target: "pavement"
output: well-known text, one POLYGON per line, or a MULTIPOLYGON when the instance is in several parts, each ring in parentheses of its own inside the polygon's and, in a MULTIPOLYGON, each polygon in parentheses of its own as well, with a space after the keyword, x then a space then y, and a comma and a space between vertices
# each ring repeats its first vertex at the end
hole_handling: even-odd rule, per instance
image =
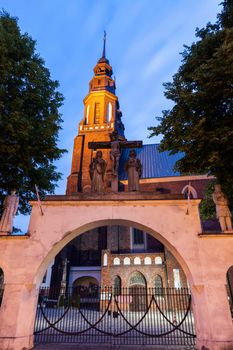
POLYGON ((34 347, 34 350, 195 350, 195 348, 187 345, 188 346, 154 346, 156 345, 150 346, 144 346, 146 345, 137 346, 133 345, 129 346, 115 346, 100 344, 96 345, 82 344, 84 345, 72 344, 49 344, 45 345, 41 345, 34 347))

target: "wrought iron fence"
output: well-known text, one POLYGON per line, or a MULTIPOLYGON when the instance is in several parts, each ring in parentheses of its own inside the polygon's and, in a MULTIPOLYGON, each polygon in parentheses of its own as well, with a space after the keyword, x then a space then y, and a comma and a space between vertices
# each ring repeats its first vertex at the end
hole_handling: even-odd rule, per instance
POLYGON ((97 344, 126 345, 188 345, 191 349, 195 342, 194 322, 191 305, 191 295, 187 288, 176 289, 172 288, 156 288, 150 289, 138 286, 127 288, 122 288, 115 293, 114 288, 80 287, 70 289, 66 288, 40 289, 35 325, 35 343, 80 343, 97 344))

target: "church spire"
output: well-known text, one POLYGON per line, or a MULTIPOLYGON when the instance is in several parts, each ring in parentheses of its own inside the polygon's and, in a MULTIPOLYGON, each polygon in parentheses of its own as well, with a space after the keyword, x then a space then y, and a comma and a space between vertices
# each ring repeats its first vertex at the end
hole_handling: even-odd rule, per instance
POLYGON ((114 80, 112 77, 113 71, 112 73, 112 68, 109 62, 109 61, 106 57, 106 31, 104 31, 103 42, 103 47, 102 56, 98 61, 96 65, 93 70, 94 70, 94 76, 90 82, 89 85, 89 92, 94 91, 107 91, 113 93, 111 94, 115 94, 115 88, 116 88, 114 80))
POLYGON ((106 57, 106 32, 104 29, 103 43, 103 47, 102 56, 99 60, 98 63, 105 63, 109 64, 109 61, 106 57))
POLYGON ((103 45, 103 47, 102 58, 106 58, 106 31, 104 30, 103 45))

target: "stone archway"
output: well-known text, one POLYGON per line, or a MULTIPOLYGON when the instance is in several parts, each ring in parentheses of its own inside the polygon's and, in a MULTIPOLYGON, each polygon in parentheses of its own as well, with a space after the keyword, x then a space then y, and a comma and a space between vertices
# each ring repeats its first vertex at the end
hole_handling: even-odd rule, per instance
POLYGON ((198 207, 200 200, 191 199, 189 215, 186 215, 187 201, 179 199, 160 199, 138 194, 133 195, 128 199, 125 195, 118 194, 115 199, 105 196, 87 200, 83 197, 77 198, 57 196, 50 200, 43 202, 44 216, 40 216, 40 212, 36 202, 32 203, 33 206, 28 236, 7 238, 1 236, 0 253, 0 264, 4 261, 5 285, 3 304, 0 316, 0 348, 4 350, 10 347, 15 350, 30 349, 33 345, 33 329, 39 286, 49 263, 64 246, 76 236, 95 227, 109 225, 113 223, 117 225, 133 226, 152 235, 166 246, 177 260, 186 274, 193 296, 193 309, 195 318, 197 337, 197 348, 200 349, 204 346, 213 350, 230 349, 233 345, 232 323, 226 293, 226 272, 232 261, 233 236, 229 235, 215 236, 200 235, 201 229, 198 207), (219 251, 224 251, 224 259, 219 259, 219 251), (14 324, 9 320, 14 319, 14 324))
POLYGON ((61 240, 56 243, 48 253, 44 260, 39 267, 35 277, 34 282, 38 285, 40 284, 45 272, 47 268, 48 263, 55 257, 57 253, 76 237, 82 234, 85 234, 85 232, 99 227, 111 225, 117 225, 121 226, 134 227, 146 232, 164 244, 174 256, 181 266, 185 273, 190 285, 192 282, 192 275, 188 266, 182 255, 171 243, 171 242, 167 240, 165 236, 154 230, 150 227, 140 222, 135 221, 135 217, 134 220, 112 219, 109 220, 93 221, 81 227, 75 229, 71 232, 65 233, 61 240))

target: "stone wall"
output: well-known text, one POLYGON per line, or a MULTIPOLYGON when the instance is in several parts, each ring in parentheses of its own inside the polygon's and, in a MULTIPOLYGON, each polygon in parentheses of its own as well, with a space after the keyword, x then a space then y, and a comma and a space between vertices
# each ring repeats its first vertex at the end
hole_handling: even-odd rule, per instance
POLYGON ((162 277, 163 285, 164 288, 169 287, 175 288, 174 280, 173 269, 179 269, 181 282, 181 287, 187 287, 187 280, 184 272, 179 264, 170 252, 166 249, 166 253, 141 253, 119 254, 111 254, 109 250, 102 250, 101 286, 114 286, 114 280, 118 275, 121 279, 121 284, 122 288, 128 288, 130 285, 130 277, 134 272, 139 271, 144 277, 146 281, 146 286, 149 288, 155 288, 155 277, 158 275, 162 277))

